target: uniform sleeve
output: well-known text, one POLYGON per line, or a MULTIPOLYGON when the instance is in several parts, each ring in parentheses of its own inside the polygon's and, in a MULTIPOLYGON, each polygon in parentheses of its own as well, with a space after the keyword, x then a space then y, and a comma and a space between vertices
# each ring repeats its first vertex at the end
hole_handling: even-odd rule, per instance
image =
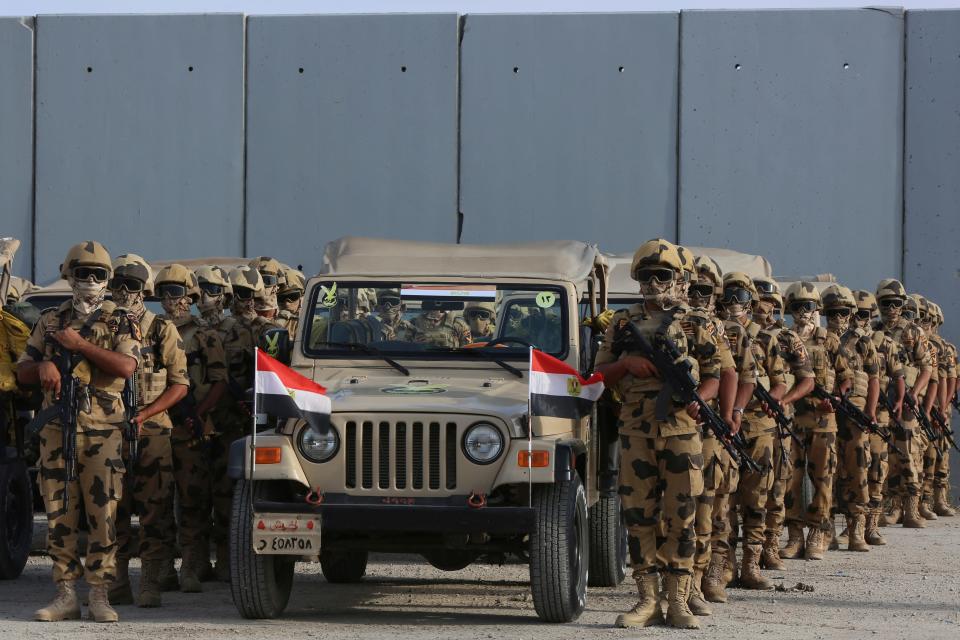
POLYGON ((708 377, 719 378, 721 368, 717 337, 714 331, 708 329, 702 326, 696 326, 694 333, 694 344, 693 355, 698 360, 701 381, 708 377))
POLYGON ((183 342, 178 331, 172 322, 165 322, 160 346, 161 352, 160 356, 164 366, 167 370, 167 381, 169 385, 178 384, 189 386, 190 382, 188 373, 187 360, 183 342))
POLYGON ((732 354, 738 376, 738 382, 742 384, 755 384, 757 380, 757 367, 751 352, 749 335, 738 325, 732 323, 725 325, 725 337, 732 354))
POLYGON ((958 377, 957 348, 952 344, 947 342, 947 348, 949 356, 948 371, 947 378, 954 378, 958 377))
POLYGON ((626 311, 618 311, 613 317, 604 333, 602 342, 598 350, 595 360, 595 366, 612 363, 618 360, 619 356, 613 354, 613 343, 617 326, 619 326, 619 322, 628 318, 626 311))
POLYGON ((838 385, 843 382, 854 382, 854 371, 846 356, 842 352, 840 348, 839 338, 831 334, 825 346, 834 364, 834 369, 836 373, 836 382, 838 385))
POLYGON ((888 339, 887 345, 889 346, 886 359, 887 375, 892 381, 899 377, 903 377, 904 373, 898 345, 891 340, 888 339))
POLYGON ((720 370, 731 369, 735 369, 736 367, 732 352, 729 347, 726 340, 717 340, 717 345, 720 370))
POLYGON ((43 360, 44 356, 44 341, 48 326, 52 317, 52 313, 44 313, 34 326, 28 339, 24 350, 18 358, 18 362, 39 362, 43 360))
POLYGON ((786 365, 782 356, 779 350, 777 341, 770 334, 765 333, 763 339, 767 372, 769 377, 771 386, 786 383, 785 372, 786 374, 786 365))
POLYGON ((910 334, 910 338, 913 346, 912 353, 908 354, 910 359, 914 366, 922 372, 932 370, 933 363, 928 342, 923 335, 921 330, 917 326, 912 326, 907 330, 910 334))
POLYGON ((224 382, 228 381, 226 355, 222 340, 217 331, 206 331, 198 332, 197 338, 200 345, 200 349, 204 356, 206 369, 207 383, 214 384, 220 382, 224 382))
POLYGON ((802 341, 797 334, 792 331, 784 329, 780 331, 778 335, 778 346, 785 362, 796 379, 810 378, 814 377, 814 373, 811 360, 802 341))

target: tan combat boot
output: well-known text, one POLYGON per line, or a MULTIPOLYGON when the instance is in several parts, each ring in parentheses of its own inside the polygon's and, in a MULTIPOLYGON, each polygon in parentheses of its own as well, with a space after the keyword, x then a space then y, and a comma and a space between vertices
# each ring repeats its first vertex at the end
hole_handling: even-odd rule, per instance
POLYGON ((933 510, 938 516, 945 517, 953 517, 956 515, 956 511, 950 506, 946 487, 938 487, 934 489, 934 503, 933 510))
POLYGON ((665 580, 668 591, 668 607, 666 615, 666 623, 674 628, 689 629, 700 629, 699 621, 688 606, 688 602, 692 579, 691 575, 687 574, 680 575, 671 573, 666 576, 665 580))
POLYGON ((885 513, 883 515, 880 522, 881 526, 892 526, 901 522, 903 512, 902 509, 902 499, 898 496, 891 497, 891 505, 889 510, 885 513))
POLYGON ((128 570, 129 559, 124 559, 118 558, 116 562, 116 578, 110 585, 108 594, 110 603, 117 605, 130 605, 134 604, 134 600, 128 570))
POLYGON ((184 547, 182 551, 182 561, 179 579, 180 591, 184 593, 198 593, 202 592, 201 582, 197 571, 198 557, 197 549, 190 547, 184 547))
POLYGON ((101 584, 99 585, 91 585, 89 595, 89 603, 88 607, 90 617, 96 622, 100 623, 117 622, 119 617, 116 611, 112 608, 108 599, 108 590, 106 585, 101 584))
POLYGON ((704 576, 704 572, 700 570, 694 570, 687 603, 691 611, 696 615, 708 616, 712 614, 712 610, 704 596, 702 589, 702 583, 704 576))
POLYGON ((904 528, 926 528, 925 519, 919 514, 919 496, 912 495, 906 497, 904 501, 903 516, 902 522, 904 528))
POLYGON ((931 509, 929 497, 924 497, 919 503, 918 513, 925 519, 931 521, 939 519, 938 518, 937 514, 931 509))
POLYGON ((760 562, 760 566, 765 569, 772 570, 784 570, 786 567, 780 558, 779 547, 779 542, 783 528, 780 527, 767 533, 763 544, 760 562))
POLYGON ((701 593, 708 602, 719 603, 726 603, 728 598, 725 589, 724 574, 726 559, 724 554, 713 553, 711 557, 710 563, 701 583, 701 593))
POLYGON ((737 583, 738 579, 737 567, 736 546, 732 544, 727 551, 724 566, 724 572, 723 576, 724 582, 724 586, 728 586, 737 583))
POLYGON ((739 584, 742 588, 758 590, 768 590, 773 588, 773 585, 765 578, 761 575, 759 564, 759 559, 762 552, 762 544, 746 544, 745 542, 740 572, 740 579, 739 584))
POLYGON ((161 566, 158 578, 159 583, 162 591, 176 591, 180 589, 178 574, 175 567, 174 557, 172 555, 160 563, 161 566))
POLYGON ((56 621, 80 619, 81 615, 79 602, 76 593, 76 582, 72 580, 64 580, 56 583, 57 589, 56 595, 51 603, 34 613, 34 620, 39 621, 56 621))
POLYGON ((660 606, 658 590, 659 582, 659 576, 655 573, 650 573, 636 578, 639 596, 639 601, 629 612, 618 615, 614 626, 621 628, 645 627, 663 623, 663 614, 660 606))
POLYGON ((139 595, 138 600, 138 606, 147 608, 160 607, 162 590, 159 580, 160 573, 162 569, 163 561, 153 560, 142 561, 142 566, 139 595))
POLYGON ((795 524, 788 524, 788 540, 784 548, 780 550, 779 554, 782 559, 797 559, 802 557, 804 552, 804 540, 803 527, 795 524))
POLYGON ((216 561, 215 570, 216 580, 222 582, 230 582, 229 546, 225 543, 219 543, 216 548, 216 561))
POLYGON ((810 526, 806 541, 804 558, 807 560, 822 560, 824 551, 824 532, 819 525, 815 526, 810 526))
POLYGON ((848 543, 848 551, 868 552, 870 549, 865 539, 865 515, 861 514, 860 515, 847 517, 848 543))
POLYGON ((878 508, 870 511, 866 517, 865 532, 865 539, 868 545, 879 546, 886 545, 886 541, 880 533, 878 527, 880 516, 880 509, 878 508))

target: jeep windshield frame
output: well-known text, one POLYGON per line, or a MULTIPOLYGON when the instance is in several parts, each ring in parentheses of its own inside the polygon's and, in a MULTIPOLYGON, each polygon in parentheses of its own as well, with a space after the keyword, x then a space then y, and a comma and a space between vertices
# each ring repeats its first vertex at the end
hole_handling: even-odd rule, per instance
POLYGON ((569 353, 570 313, 564 283, 467 281, 462 279, 412 278, 401 282, 396 280, 339 278, 333 277, 314 283, 303 318, 300 340, 302 353, 310 359, 382 359, 384 355, 401 359, 468 363, 504 361, 527 361, 530 348, 509 338, 518 338, 560 359, 565 359, 569 353), (469 305, 494 309, 494 333, 483 340, 468 331, 474 342, 457 342, 447 335, 462 337, 469 325, 462 315, 469 305), (398 298, 403 324, 383 322, 387 308, 398 298), (442 316, 442 328, 431 327, 426 320, 430 313, 442 316), (361 348, 335 347, 336 342, 358 344, 361 348), (453 340, 454 344, 441 344, 433 340, 439 338, 453 340), (373 347, 380 355, 365 353, 363 347, 373 347), (482 350, 482 354, 464 353, 469 349, 482 350), (486 341, 499 340, 494 346, 486 347, 486 341))

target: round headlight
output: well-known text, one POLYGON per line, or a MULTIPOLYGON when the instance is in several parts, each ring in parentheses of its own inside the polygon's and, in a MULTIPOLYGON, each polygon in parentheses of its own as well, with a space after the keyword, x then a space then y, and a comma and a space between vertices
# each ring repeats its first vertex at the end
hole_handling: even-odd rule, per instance
POLYGON ((305 457, 313 462, 320 463, 328 461, 335 456, 339 448, 340 440, 336 429, 331 426, 327 432, 322 433, 311 426, 307 426, 300 431, 298 438, 298 446, 301 452, 305 457))
POLYGON ((504 440, 500 431, 491 423, 479 422, 468 428, 463 437, 462 448, 467 458, 478 464, 488 464, 496 460, 504 450, 504 440))

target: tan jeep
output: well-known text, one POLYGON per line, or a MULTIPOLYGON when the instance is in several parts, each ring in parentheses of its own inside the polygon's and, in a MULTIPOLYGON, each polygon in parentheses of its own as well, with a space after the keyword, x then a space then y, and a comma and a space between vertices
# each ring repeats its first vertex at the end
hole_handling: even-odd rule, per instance
POLYGON ((607 261, 594 246, 574 241, 482 246, 345 238, 328 244, 321 273, 310 280, 300 320, 301 333, 290 344, 291 367, 325 387, 332 403, 331 431, 317 432, 301 421, 290 419, 238 442, 231 452, 231 474, 236 480, 231 546, 233 598, 241 614, 250 618, 277 617, 287 605, 296 561, 318 557, 328 582, 353 582, 363 578, 369 551, 419 554, 440 570, 460 570, 482 556, 513 554, 528 560, 535 611, 545 621, 565 622, 576 619, 584 609, 588 573, 602 576, 601 584, 615 585, 623 579, 625 556, 618 498, 597 493, 597 435, 593 416, 578 421, 555 418, 528 419, 529 347, 540 347, 584 374, 592 365, 595 337, 579 321, 605 303, 607 261), (492 312, 470 337, 469 325, 479 307, 492 312))

